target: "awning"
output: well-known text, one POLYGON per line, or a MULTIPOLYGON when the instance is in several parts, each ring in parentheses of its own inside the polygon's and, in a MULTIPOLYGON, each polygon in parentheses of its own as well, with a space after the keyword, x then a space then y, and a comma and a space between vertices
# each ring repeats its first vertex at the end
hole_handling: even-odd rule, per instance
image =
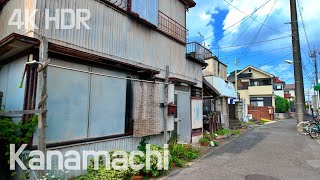
POLYGON ((314 87, 315 92, 316 91, 320 91, 320 84, 316 84, 314 87))
POLYGON ((225 80, 219 77, 211 76, 205 77, 205 79, 219 92, 220 96, 220 97, 224 97, 237 98, 236 92, 234 87, 233 83, 225 81, 225 80))

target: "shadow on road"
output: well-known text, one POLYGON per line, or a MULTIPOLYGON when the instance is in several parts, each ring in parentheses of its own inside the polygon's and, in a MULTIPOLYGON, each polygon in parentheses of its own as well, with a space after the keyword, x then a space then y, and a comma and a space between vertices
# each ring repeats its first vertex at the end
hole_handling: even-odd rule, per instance
POLYGON ((261 132, 256 132, 252 131, 247 134, 243 135, 229 143, 220 148, 207 156, 207 157, 218 156, 222 155, 224 153, 239 154, 243 151, 245 150, 249 150, 255 146, 264 139, 271 133, 261 132))

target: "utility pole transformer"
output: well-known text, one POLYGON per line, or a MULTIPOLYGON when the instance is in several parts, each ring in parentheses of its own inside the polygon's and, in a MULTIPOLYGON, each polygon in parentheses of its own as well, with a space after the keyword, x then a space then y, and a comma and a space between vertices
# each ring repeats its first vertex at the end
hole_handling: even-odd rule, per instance
POLYGON ((292 39, 292 47, 293 51, 294 67, 295 87, 295 95, 296 105, 297 123, 302 122, 304 118, 305 108, 305 95, 304 90, 303 75, 301 57, 300 42, 299 37, 298 22, 297 13, 296 0, 290 0, 291 19, 292 39))

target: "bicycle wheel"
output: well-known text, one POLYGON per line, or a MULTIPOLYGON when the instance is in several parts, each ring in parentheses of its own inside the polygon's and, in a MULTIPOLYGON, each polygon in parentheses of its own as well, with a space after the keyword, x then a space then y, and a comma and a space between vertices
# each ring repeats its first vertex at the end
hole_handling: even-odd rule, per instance
POLYGON ((308 122, 300 122, 297 126, 297 131, 302 134, 305 135, 309 134, 309 131, 310 127, 309 129, 310 123, 308 122))
POLYGON ((309 128, 310 132, 309 130, 309 135, 313 138, 317 138, 319 136, 317 124, 315 123, 311 123, 313 124, 310 124, 309 128))

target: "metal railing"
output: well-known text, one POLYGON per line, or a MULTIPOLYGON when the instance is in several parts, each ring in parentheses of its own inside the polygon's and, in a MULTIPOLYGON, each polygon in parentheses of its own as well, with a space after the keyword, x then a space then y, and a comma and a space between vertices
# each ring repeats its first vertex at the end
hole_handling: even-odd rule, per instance
POLYGON ((129 7, 129 3, 128 2, 130 1, 126 0, 102 0, 102 2, 106 2, 114 6, 123 10, 127 11, 129 7))
POLYGON ((164 33, 170 36, 183 43, 187 43, 186 42, 187 29, 183 26, 165 14, 160 11, 159 12, 159 16, 158 29, 164 33))
POLYGON ((187 43, 186 48, 187 55, 193 57, 197 59, 204 60, 204 59, 212 57, 212 52, 208 49, 200 44, 196 42, 190 42, 192 43, 187 43))

